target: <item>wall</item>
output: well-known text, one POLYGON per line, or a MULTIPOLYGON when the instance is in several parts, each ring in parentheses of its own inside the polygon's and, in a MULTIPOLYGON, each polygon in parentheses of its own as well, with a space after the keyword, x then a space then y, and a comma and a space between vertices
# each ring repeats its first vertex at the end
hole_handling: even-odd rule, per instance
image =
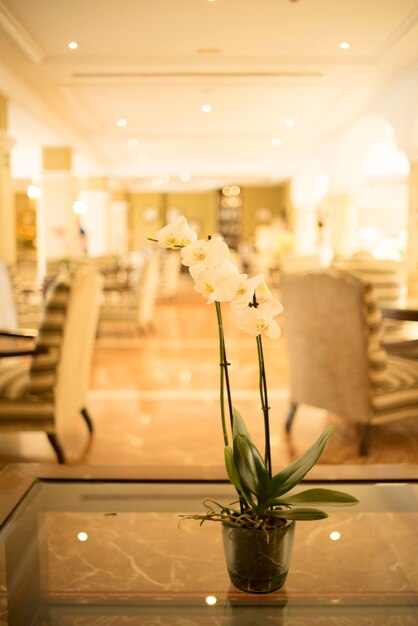
POLYGON ((157 230, 167 223, 167 214, 170 214, 170 210, 176 210, 178 214, 184 214, 193 227, 198 226, 200 235, 205 238, 209 235, 216 232, 216 210, 217 206, 216 191, 197 193, 128 193, 129 211, 128 223, 130 234, 129 248, 136 251, 147 244, 148 237, 154 237, 157 230))
MULTIPOLYGON (((148 237, 154 237, 157 230, 166 224, 172 211, 185 216, 203 239, 217 231, 218 191, 212 190, 207 192, 191 193, 128 193, 129 211, 129 218, 128 225, 130 233, 129 249, 137 250, 146 245, 148 237)), ((283 218, 291 221, 292 217, 290 205, 289 183, 287 181, 279 185, 271 187, 245 187, 241 189, 243 217, 242 230, 242 240, 252 239, 256 227, 261 224, 269 224, 278 219, 283 218), (261 219, 257 213, 257 209, 270 209, 270 217, 266 220, 261 219)))
POLYGON ((241 188, 242 205, 243 211, 242 239, 247 240, 253 237, 255 229, 258 225, 268 224, 280 218, 287 220, 289 217, 289 200, 286 183, 272 187, 245 187, 241 188), (271 218, 265 221, 257 218, 257 209, 270 209, 271 214, 271 218))
POLYGON ((155 237, 155 232, 164 225, 165 199, 165 195, 158 193, 130 193, 127 195, 128 205, 128 227, 130 235, 130 239, 128 246, 130 250, 138 250, 148 243, 148 237, 155 237), (155 210, 155 220, 151 220, 146 216, 155 210))
POLYGON ((194 229, 196 229, 200 237, 207 238, 207 236, 215 233, 217 229, 216 213, 217 213, 217 191, 210 191, 198 193, 170 193, 166 195, 166 212, 172 209, 176 209, 178 213, 184 215, 194 229))

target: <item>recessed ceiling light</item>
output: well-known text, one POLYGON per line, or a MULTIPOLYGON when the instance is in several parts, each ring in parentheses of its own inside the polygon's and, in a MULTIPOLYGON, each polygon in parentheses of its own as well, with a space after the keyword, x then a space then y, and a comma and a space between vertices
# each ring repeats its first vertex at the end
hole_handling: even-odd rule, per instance
POLYGON ((342 41, 340 44, 340 48, 343 49, 349 49, 350 47, 350 43, 346 41, 342 41))
POLYGON ((184 172, 180 174, 180 180, 183 182, 189 182, 191 179, 191 174, 188 172, 184 172))
POLYGON ((76 41, 72 41, 68 43, 68 48, 73 49, 77 49, 78 47, 78 43, 76 41))
POLYGON ((138 145, 139 141, 138 138, 134 137, 132 137, 128 139, 128 142, 129 146, 134 146, 138 145))
POLYGON ((281 141, 279 138, 275 137, 271 139, 271 144, 274 146, 280 146, 282 142, 281 141))
POLYGON ((212 111, 212 106, 209 104, 203 104, 201 107, 201 111, 205 113, 208 113, 212 111))
POLYGON ((127 120, 124 118, 119 118, 116 123, 118 127, 125 127, 127 124, 127 120))
POLYGON ((295 121, 291 118, 286 118, 284 121, 285 126, 287 127, 291 127, 295 126, 295 121))

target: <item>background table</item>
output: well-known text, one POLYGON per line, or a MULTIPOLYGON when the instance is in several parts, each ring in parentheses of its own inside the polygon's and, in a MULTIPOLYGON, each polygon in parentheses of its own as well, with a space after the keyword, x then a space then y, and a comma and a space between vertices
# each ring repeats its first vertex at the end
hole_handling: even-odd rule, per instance
POLYGON ((418 321, 418 296, 409 296, 395 301, 381 304, 382 316, 391 319, 409 321, 418 321))

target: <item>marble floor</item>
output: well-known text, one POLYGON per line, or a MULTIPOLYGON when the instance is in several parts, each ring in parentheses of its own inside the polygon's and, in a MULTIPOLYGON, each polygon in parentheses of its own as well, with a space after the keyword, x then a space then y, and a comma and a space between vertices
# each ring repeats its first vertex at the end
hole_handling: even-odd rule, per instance
MULTIPOLYGON (((84 422, 75 415, 73 423, 65 425, 61 437, 70 464, 90 465, 120 465, 153 466, 194 465, 219 466, 223 465, 223 444, 219 413, 219 361, 215 308, 205 303, 184 284, 179 295, 172 301, 158 303, 155 314, 155 328, 148 336, 140 336, 129 322, 102 322, 94 350, 88 397, 89 409, 95 424, 95 434, 89 443, 84 422)), ((418 459, 418 419, 375 427, 369 455, 363 458, 358 455, 359 429, 321 410, 303 406, 298 410, 290 438, 285 436, 284 425, 289 397, 289 373, 287 361, 285 331, 279 340, 263 340, 271 413, 271 433, 273 466, 277 470, 306 449, 329 423, 337 425, 320 462, 328 464, 416 463, 418 459)), ((225 306, 224 319, 233 401, 243 415, 256 442, 262 445, 262 423, 258 390, 258 367, 255 341, 236 330, 225 306)), ((0 465, 17 462, 56 463, 55 458, 44 433, 2 434, 0 441, 0 465)))

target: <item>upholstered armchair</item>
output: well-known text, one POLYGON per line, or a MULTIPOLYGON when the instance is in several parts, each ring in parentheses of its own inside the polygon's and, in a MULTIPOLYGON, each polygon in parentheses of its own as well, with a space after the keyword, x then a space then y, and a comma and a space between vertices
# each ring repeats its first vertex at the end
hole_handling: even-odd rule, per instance
MULTIPOLYGON (((0 431, 42 431, 46 433, 60 463, 65 463, 65 454, 60 438, 60 434, 67 420, 73 420, 80 412, 86 422, 89 432, 93 433, 93 424, 87 410, 86 397, 89 370, 97 325, 102 277, 94 270, 80 270, 71 275, 67 274, 59 276, 49 290, 40 326, 32 348, 9 351, 9 356, 30 355, 30 362, 21 363, 21 358, 16 366, 0 368, 0 431)), ((2 334, 21 336, 21 333, 1 332, 2 334)))
POLYGON ((360 454, 367 455, 372 427, 389 421, 418 416, 418 362, 387 354, 381 342, 381 314, 372 285, 358 277, 333 269, 286 276, 281 282, 282 300, 284 308, 284 327, 287 340, 290 366, 291 401, 285 429, 289 432, 299 404, 306 404, 325 409, 362 426, 360 454))

